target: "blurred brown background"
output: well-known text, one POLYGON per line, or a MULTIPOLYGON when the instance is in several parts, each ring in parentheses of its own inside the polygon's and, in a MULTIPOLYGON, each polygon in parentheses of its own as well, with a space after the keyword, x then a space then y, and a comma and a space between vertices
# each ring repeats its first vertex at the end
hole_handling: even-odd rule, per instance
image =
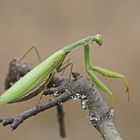
MULTIPOLYGON (((42 58, 45 58, 54 53, 55 51, 72 42, 87 36, 98 33, 98 28, 103 35, 104 41, 103 47, 97 47, 91 48, 91 52, 93 61, 97 65, 101 66, 127 74, 130 84, 131 101, 128 104, 127 97, 124 93, 124 86, 123 81, 115 79, 108 79, 107 82, 115 93, 116 95, 117 103, 115 113, 115 121, 118 129, 123 139, 128 140, 136 140, 140 139, 140 120, 140 108, 139 110, 140 102, 139 87, 140 57, 140 45, 139 41, 140 27, 140 1, 138 0, 130 1, 132 0, 119 0, 115 1, 109 0, 51 0, 0 0, 0 64, 1 62, 0 77, 1 93, 3 93, 4 78, 8 70, 8 62, 15 57, 20 57, 33 45, 37 46, 42 58)), ((58 128, 56 118, 56 113, 55 109, 51 109, 50 111, 44 112, 37 116, 26 121, 15 131, 12 132, 9 127, 0 127, 0 139, 11 140, 18 140, 16 139, 25 140, 33 140, 60 139, 58 132, 58 128)), ((91 126, 87 118, 86 112, 82 111, 78 102, 71 101, 65 105, 66 117, 67 136, 66 140, 77 139, 93 139, 100 140, 102 139, 98 132, 91 126)), ((35 99, 22 103, 10 105, 0 106, 0 115, 11 115, 24 110, 35 105, 38 99, 35 99)), ((74 64, 74 71, 77 71, 84 75, 86 75, 83 61, 80 60, 83 56, 83 49, 76 49, 70 55, 74 64)), ((37 58, 33 52, 25 59, 31 63, 37 64, 37 58)), ((109 104, 110 99, 107 95, 103 94, 109 104)))

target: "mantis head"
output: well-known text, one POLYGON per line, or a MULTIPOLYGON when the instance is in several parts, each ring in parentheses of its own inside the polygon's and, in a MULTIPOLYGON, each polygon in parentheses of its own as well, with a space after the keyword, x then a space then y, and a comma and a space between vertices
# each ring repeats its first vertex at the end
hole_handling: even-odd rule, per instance
POLYGON ((103 39, 101 35, 102 34, 96 34, 94 37, 94 40, 100 47, 103 43, 103 39))

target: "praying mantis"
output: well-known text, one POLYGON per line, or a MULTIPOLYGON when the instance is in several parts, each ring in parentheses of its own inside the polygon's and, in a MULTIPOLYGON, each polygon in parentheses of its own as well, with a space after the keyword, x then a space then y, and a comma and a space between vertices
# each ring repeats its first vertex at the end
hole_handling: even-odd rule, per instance
MULTIPOLYGON (((75 42, 69 45, 68 45, 63 48, 59 50, 49 57, 35 67, 24 76, 20 79, 12 86, 3 93, 0 97, 0 104, 5 104, 23 101, 31 98, 30 95, 31 91, 36 89, 37 88, 42 86, 44 84, 41 84, 45 82, 48 84, 51 80, 52 76, 57 72, 60 72, 62 68, 63 69, 66 67, 62 67, 62 65, 67 55, 68 54, 74 49, 79 47, 83 47, 84 49, 84 58, 85 68, 92 82, 95 83, 98 88, 105 92, 112 97, 114 95, 112 91, 96 76, 95 72, 96 72, 106 77, 119 78, 120 78, 124 79, 126 88, 126 91, 128 91, 128 82, 127 78, 123 74, 112 71, 99 67, 92 65, 91 60, 90 62, 89 45, 92 42, 96 42, 100 47, 103 43, 103 39, 101 35, 102 34, 97 34, 93 36, 90 36, 81 40, 75 42)), ((71 64, 69 63, 67 66, 68 66, 71 64)))

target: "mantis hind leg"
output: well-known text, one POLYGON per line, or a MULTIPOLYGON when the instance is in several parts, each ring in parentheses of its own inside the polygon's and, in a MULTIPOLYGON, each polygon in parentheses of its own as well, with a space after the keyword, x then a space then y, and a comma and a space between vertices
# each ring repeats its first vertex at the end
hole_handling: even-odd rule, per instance
POLYGON ((38 58, 39 62, 41 62, 42 61, 39 53, 36 47, 34 46, 32 46, 20 59, 19 61, 23 60, 32 50, 34 50, 38 58))
POLYGON ((26 73, 30 71, 32 67, 32 65, 27 63, 27 64, 22 62, 22 60, 32 51, 30 50, 34 50, 36 52, 39 62, 41 62, 41 58, 37 49, 34 45, 33 47, 32 47, 19 59, 14 58, 10 63, 9 68, 9 72, 7 78, 6 76, 5 85, 5 89, 6 89, 10 88, 13 84, 26 74, 26 73))
MULTIPOLYGON (((54 72, 56 71, 52 72, 49 76, 44 82, 42 89, 42 91, 47 89, 48 86, 50 82, 54 76, 56 72, 54 72)), ((42 98, 44 94, 42 93, 40 96, 40 97, 37 104, 39 104, 40 103, 42 98)))
MULTIPOLYGON (((17 81, 18 81, 19 77, 22 77, 31 70, 31 66, 25 63, 23 64, 27 67, 22 67, 22 63, 21 61, 33 50, 36 52, 39 62, 41 62, 41 58, 37 49, 35 46, 32 46, 19 60, 15 59, 12 61, 10 61, 14 63, 10 63, 10 69, 11 71, 12 67, 16 68, 16 72, 15 75, 16 73, 15 77, 16 76, 14 80, 14 81, 11 82, 14 83, 17 81), (23 70, 23 68, 26 70, 21 71, 21 67, 23 70)), ((10 102, 10 103, 21 102, 29 99, 37 95, 38 95, 39 91, 40 93, 42 89, 42 84, 40 85, 36 88, 33 90, 29 92, 29 94, 21 98, 10 102)), ((10 86, 7 86, 9 87, 6 87, 7 90, 10 86)), ((10 70, 9 73, 11 73, 10 70)))

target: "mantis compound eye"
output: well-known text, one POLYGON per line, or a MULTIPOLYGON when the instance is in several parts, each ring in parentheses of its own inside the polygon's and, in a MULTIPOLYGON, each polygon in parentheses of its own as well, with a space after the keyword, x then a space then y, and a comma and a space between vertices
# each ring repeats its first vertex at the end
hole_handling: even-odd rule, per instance
POLYGON ((101 46, 103 43, 103 39, 101 35, 102 34, 98 34, 96 35, 95 36, 95 40, 97 44, 101 46))

